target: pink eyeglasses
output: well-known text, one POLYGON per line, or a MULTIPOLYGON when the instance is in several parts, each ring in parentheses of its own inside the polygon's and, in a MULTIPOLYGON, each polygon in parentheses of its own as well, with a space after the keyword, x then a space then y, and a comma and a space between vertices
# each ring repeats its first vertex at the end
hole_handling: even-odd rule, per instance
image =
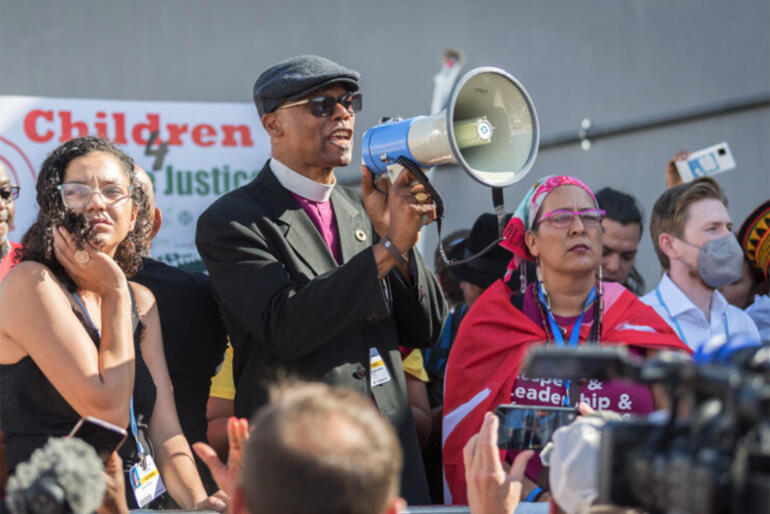
POLYGON ((566 228, 570 226, 574 220, 575 216, 579 216, 583 224, 587 227, 595 227, 600 225, 605 215, 605 211, 601 209, 591 208, 579 211, 575 211, 564 209, 559 209, 551 211, 543 215, 535 224, 535 226, 545 221, 550 221, 554 228, 566 228))

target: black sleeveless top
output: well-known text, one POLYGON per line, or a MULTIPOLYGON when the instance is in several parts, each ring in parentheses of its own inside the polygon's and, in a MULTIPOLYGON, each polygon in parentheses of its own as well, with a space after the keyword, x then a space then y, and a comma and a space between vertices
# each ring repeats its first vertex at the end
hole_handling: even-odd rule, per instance
MULTIPOLYGON (((16 465, 29 459, 33 451, 46 443, 49 437, 60 437, 68 435, 80 418, 79 414, 67 403, 30 357, 26 356, 17 363, 0 366, 0 428, 3 432, 6 446, 6 465, 10 476, 16 465)), ((141 353, 140 343, 143 325, 139 319, 132 291, 129 287, 131 294, 132 317, 134 332, 135 366, 135 379, 133 395, 138 436, 146 452, 154 453, 148 437, 148 425, 156 399, 156 387, 141 353)), ((126 471, 139 460, 136 442, 129 427, 125 427, 129 435, 119 450, 126 471)), ((99 348, 99 335, 81 313, 73 307, 73 311, 84 326, 95 345, 99 348)))

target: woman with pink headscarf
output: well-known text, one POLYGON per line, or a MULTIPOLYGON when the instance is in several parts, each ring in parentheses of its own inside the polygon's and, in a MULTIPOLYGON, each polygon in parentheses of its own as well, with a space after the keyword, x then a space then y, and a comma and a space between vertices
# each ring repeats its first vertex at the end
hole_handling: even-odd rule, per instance
MULTIPOLYGON (((575 177, 549 176, 540 180, 530 189, 506 228, 501 245, 514 253, 507 275, 489 287, 474 304, 461 324, 447 364, 443 428, 444 465, 448 503, 467 504, 462 448, 470 437, 480 429, 485 413, 504 403, 538 406, 574 405, 576 399, 598 410, 614 410, 623 415, 650 413, 655 409, 655 400, 648 386, 610 381, 591 380, 584 384, 572 384, 578 391, 569 391, 569 383, 557 377, 530 377, 520 374, 527 349, 537 344, 581 345, 587 343, 626 345, 641 356, 662 349, 688 350, 664 320, 619 283, 602 283, 600 262, 602 254, 602 221, 604 214, 589 187, 575 177), (526 260, 536 262, 538 279, 524 288, 512 288, 507 281, 526 260)), ((547 489, 547 483, 539 479, 541 464, 536 457, 528 464, 527 477, 547 489)), ((532 499, 538 496, 532 485, 523 488, 523 496, 532 499)))

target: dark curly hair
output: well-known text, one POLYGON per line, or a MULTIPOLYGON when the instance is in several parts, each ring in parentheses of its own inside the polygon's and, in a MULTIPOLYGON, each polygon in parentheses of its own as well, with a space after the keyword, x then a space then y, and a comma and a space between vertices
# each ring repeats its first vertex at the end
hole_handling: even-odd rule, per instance
POLYGON ((131 183, 130 196, 138 210, 134 228, 118 246, 114 259, 127 277, 131 277, 141 269, 141 259, 138 249, 152 231, 152 223, 147 196, 141 187, 136 187, 136 182, 132 159, 110 142, 104 139, 89 136, 73 139, 56 148, 42 164, 36 186, 39 211, 37 219, 24 235, 22 239, 21 260, 39 262, 51 269, 55 276, 61 280, 70 291, 75 291, 75 283, 55 257, 53 249, 53 231, 56 227, 64 226, 73 234, 73 239, 81 244, 89 240, 92 229, 88 223, 85 215, 68 210, 63 203, 58 187, 63 181, 67 167, 76 158, 95 152, 102 152, 112 155, 119 163, 131 183))

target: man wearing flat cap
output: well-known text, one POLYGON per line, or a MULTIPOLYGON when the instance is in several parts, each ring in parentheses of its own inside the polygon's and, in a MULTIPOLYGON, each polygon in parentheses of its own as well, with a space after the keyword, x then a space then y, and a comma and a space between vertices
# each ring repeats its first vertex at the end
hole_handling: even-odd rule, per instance
POLYGON ((355 113, 360 110, 359 73, 319 56, 298 56, 281 62, 259 75, 252 94, 263 125, 271 140, 271 157, 254 181, 217 199, 198 219, 196 245, 207 267, 234 350, 233 371, 236 387, 235 414, 248 417, 268 401, 267 385, 285 375, 348 387, 369 396, 398 431, 405 457, 401 494, 412 504, 429 503, 416 433, 407 398, 399 347, 431 347, 437 340, 447 311, 440 288, 415 247, 423 220, 436 217, 432 202, 406 171, 384 194, 373 189, 370 171, 363 166, 361 193, 336 184, 334 168, 351 162, 355 113))

